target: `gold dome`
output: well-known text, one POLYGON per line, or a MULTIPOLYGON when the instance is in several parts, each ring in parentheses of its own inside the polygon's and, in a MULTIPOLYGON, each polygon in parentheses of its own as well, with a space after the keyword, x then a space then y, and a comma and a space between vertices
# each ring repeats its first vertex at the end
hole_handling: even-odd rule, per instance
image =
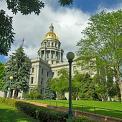
POLYGON ((51 25, 49 28, 51 30, 46 34, 44 40, 46 40, 50 39, 54 41, 57 41, 58 39, 57 35, 53 32, 54 28, 52 24, 51 25))

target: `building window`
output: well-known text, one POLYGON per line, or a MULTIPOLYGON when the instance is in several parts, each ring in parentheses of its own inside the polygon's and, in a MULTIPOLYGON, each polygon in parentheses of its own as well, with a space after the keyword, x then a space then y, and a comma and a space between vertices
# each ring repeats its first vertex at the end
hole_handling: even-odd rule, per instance
POLYGON ((47 71, 47 76, 48 78, 49 74, 47 71))
POLYGON ((52 48, 53 46, 53 41, 52 43, 52 48))
POLYGON ((34 77, 31 77, 31 83, 32 85, 34 81, 34 77))
POLYGON ((41 80, 41 86, 43 83, 43 77, 41 80))
POLYGON ((53 65, 53 60, 52 63, 53 65))
POLYGON ((51 58, 53 58, 53 52, 51 55, 51 58))
POLYGON ((49 53, 47 53, 47 58, 49 58, 49 53))
POLYGON ((42 75, 44 71, 43 72, 43 67, 41 73, 42 71, 42 75))
POLYGON ((34 68, 32 68, 32 73, 34 73, 34 68))
POLYGON ((52 76, 54 76, 54 72, 52 72, 52 76))

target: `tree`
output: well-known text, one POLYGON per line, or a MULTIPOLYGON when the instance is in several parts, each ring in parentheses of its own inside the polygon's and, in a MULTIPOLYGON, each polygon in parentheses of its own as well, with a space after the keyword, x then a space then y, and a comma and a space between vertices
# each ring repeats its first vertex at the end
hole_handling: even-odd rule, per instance
POLYGON ((24 97, 26 98, 33 99, 41 99, 42 97, 42 96, 39 89, 37 88, 39 87, 34 87, 33 89, 32 87, 28 93, 25 93, 24 97))
POLYGON ((68 91, 68 71, 66 69, 62 69, 58 71, 58 76, 60 77, 54 78, 50 81, 50 88, 54 91, 56 92, 58 98, 60 99, 64 99, 64 93, 68 91))
POLYGON ((73 99, 78 99, 80 97, 79 93, 80 95, 81 83, 82 77, 83 75, 76 71, 75 70, 75 74, 72 79, 72 93, 73 99))
POLYGON ((122 12, 121 10, 117 10, 119 11, 107 13, 105 12, 104 11, 91 17, 90 20, 89 25, 83 32, 84 37, 81 40, 78 44, 78 45, 80 48, 78 54, 79 56, 84 57, 89 57, 89 59, 95 59, 97 72, 97 74, 99 70, 99 66, 103 66, 104 67, 111 69, 112 67, 114 75, 114 76, 116 80, 116 84, 118 84, 119 92, 119 97, 122 96, 122 82, 120 79, 120 63, 122 59, 122 21, 122 12), (97 64, 99 64, 100 65, 98 66, 97 64), (121 96, 120 94, 121 92, 121 96))
POLYGON ((9 61, 7 62, 5 70, 5 76, 6 82, 5 87, 6 89, 10 88, 11 90, 15 90, 14 98, 15 96, 15 99, 18 95, 18 92, 21 91, 26 92, 28 90, 29 86, 28 81, 30 73, 31 63, 30 59, 25 55, 24 50, 22 47, 22 46, 16 50, 15 53, 12 54, 9 61), (13 80, 11 82, 10 79, 9 80, 10 76, 13 76, 13 80))
POLYGON ((59 0, 60 5, 64 6, 69 5, 73 3, 73 0, 59 0))
POLYGON ((45 92, 43 98, 44 99, 56 99, 56 92, 55 91, 51 89, 51 83, 50 85, 51 79, 48 79, 46 86, 45 92))
POLYGON ((79 94, 80 98, 90 99, 94 99, 94 95, 95 91, 94 89, 95 85, 91 77, 88 73, 84 74, 81 75, 80 88, 79 94))
POLYGON ((4 79, 4 63, 3 65, 0 61, 0 90, 3 90, 4 82, 5 84, 4 79))
POLYGON ((11 45, 12 42, 13 44, 14 39, 14 35, 12 25, 12 17, 7 16, 5 15, 5 11, 1 10, 0 11, 0 54, 7 55, 7 53, 10 49, 11 45))

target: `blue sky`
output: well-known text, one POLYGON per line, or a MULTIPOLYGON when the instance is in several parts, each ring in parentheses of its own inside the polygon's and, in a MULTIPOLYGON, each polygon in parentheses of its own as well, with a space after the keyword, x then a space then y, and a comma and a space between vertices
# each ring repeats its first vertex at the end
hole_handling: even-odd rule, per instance
MULTIPOLYGON (((81 37, 81 30, 85 28, 87 24, 86 23, 91 15, 92 15, 98 12, 98 11, 106 9, 111 11, 115 9, 116 10, 122 8, 122 0, 74 0, 73 5, 64 8, 59 6, 58 2, 57 1, 59 0, 45 0, 46 4, 46 6, 41 12, 39 16, 33 15, 23 16, 20 14, 16 14, 18 15, 14 16, 13 27, 14 28, 16 33, 15 38, 15 42, 16 43, 12 44, 12 48, 9 54, 10 54, 20 45, 23 38, 25 38, 25 51, 27 55, 29 55, 30 58, 34 57, 37 53, 36 53, 39 48, 41 40, 42 40, 44 35, 48 30, 49 25, 50 23, 54 23, 56 32, 57 32, 61 40, 62 44, 62 46, 65 52, 72 51, 76 50, 76 47, 74 46, 81 37), (66 41, 66 40, 70 40, 71 41, 66 41), (68 20, 73 20, 71 21, 68 20), (24 30, 22 29, 25 28, 24 30)), ((7 57, 4 56, 0 56, 0 61, 5 62, 7 58, 7 57)), ((3 3, 2 5, 0 1, 0 5, 2 8, 7 10, 8 13, 8 14, 12 15, 6 8, 3 3)))
POLYGON ((74 7, 81 9, 83 11, 91 13, 95 13, 98 8, 100 7, 109 8, 107 9, 111 8, 114 8, 120 4, 122 3, 122 0, 75 0, 74 3, 74 7))

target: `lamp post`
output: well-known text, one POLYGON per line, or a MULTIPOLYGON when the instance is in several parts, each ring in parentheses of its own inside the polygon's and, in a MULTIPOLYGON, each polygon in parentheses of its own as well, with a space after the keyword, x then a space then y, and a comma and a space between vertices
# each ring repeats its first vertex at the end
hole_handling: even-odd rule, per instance
POLYGON ((10 76, 9 79, 10 79, 9 90, 9 99, 11 96, 11 81, 13 80, 13 76, 10 76))
POLYGON ((73 115, 72 110, 72 77, 71 79, 72 75, 72 64, 74 57, 74 53, 73 52, 69 52, 67 53, 67 57, 69 64, 69 104, 68 117, 71 118, 72 118, 73 115))

